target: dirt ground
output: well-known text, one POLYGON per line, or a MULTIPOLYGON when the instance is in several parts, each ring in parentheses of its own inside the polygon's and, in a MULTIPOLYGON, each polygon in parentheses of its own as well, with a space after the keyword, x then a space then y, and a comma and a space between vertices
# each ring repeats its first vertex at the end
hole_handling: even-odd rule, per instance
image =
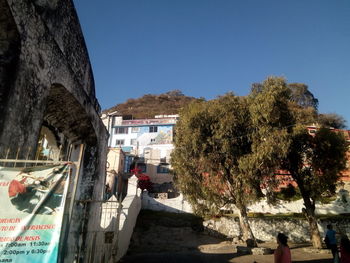
MULTIPOLYGON (((273 254, 267 255, 242 255, 236 252, 235 247, 229 239, 222 237, 209 235, 201 228, 201 224, 194 218, 183 216, 157 216, 157 214, 146 214, 139 215, 137 224, 133 234, 130 246, 127 254, 120 262, 141 262, 145 263, 150 262, 167 262, 165 263, 179 262, 183 263, 190 262, 217 263, 215 262, 250 263, 269 263, 273 262, 273 254)), ((303 244, 289 244, 291 249, 292 257, 292 261, 296 263, 300 262, 311 263, 332 263, 332 257, 328 250, 323 250, 318 253, 311 250, 305 250, 305 248, 311 248, 309 243, 303 244)), ((275 249, 277 245, 274 241, 269 243, 259 243, 259 247, 266 247, 275 249)))
MULTIPOLYGON (((233 246, 230 242, 224 241, 219 243, 207 244, 198 244, 198 248, 190 247, 186 249, 181 245, 181 250, 177 249, 173 249, 160 251, 160 248, 152 249, 148 246, 148 251, 140 251, 137 253, 134 251, 130 253, 121 260, 122 263, 132 263, 137 262, 150 263, 154 262, 161 263, 176 263, 178 262, 185 263, 195 262, 202 263, 269 263, 274 262, 273 254, 267 255, 241 255, 235 252, 233 246)), ((330 253, 316 253, 304 250, 304 248, 309 246, 309 244, 290 244, 292 255, 292 262, 297 263, 332 263, 333 261, 330 253)), ((267 243, 263 243, 259 245, 261 246, 275 248, 277 244, 267 243)))
MULTIPOLYGON (((315 253, 312 249, 308 250, 307 248, 311 248, 310 244, 305 243, 303 244, 289 244, 291 249, 292 257, 292 262, 303 262, 314 263, 318 262, 321 263, 329 263, 333 262, 330 252, 326 250, 315 253)), ((261 263, 270 263, 274 261, 273 254, 267 255, 239 255, 232 252, 232 258, 226 262, 239 263, 254 263, 252 262, 261 263)), ((215 250, 220 253, 225 253, 229 252, 229 248, 233 245, 226 242, 215 245, 208 245, 200 246, 200 250, 204 253, 216 253, 215 250)), ((277 243, 260 243, 258 247, 267 247, 272 249, 276 249, 277 243)))

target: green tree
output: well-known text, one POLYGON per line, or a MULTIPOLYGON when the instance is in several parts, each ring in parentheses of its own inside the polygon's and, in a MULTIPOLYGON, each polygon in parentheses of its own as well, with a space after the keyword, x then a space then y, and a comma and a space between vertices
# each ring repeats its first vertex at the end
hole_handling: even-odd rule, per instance
POLYGON ((318 99, 314 97, 314 95, 309 91, 308 86, 302 83, 291 83, 287 85, 289 86, 288 87, 291 91, 291 100, 301 107, 306 108, 310 107, 315 109, 316 111, 318 107, 318 99))
MULTIPOLYGON (((266 82, 269 78, 270 80, 277 79, 283 80, 285 86, 286 85, 290 91, 290 101, 291 101, 303 108, 311 108, 317 111, 318 105, 318 99, 314 97, 314 96, 310 90, 309 90, 307 85, 300 83, 293 83, 287 84, 283 78, 280 78, 270 77, 266 80, 266 82)), ((264 85, 261 83, 253 83, 251 88, 251 92, 254 93, 258 93, 263 91, 264 85)))
POLYGON ((319 114, 318 118, 318 122, 321 126, 330 127, 337 129, 342 129, 346 128, 346 123, 345 119, 341 116, 337 114, 333 113, 329 113, 331 114, 319 114))
POLYGON ((280 159, 285 156, 288 143, 285 136, 275 137, 277 131, 284 125, 282 116, 288 112, 282 109, 281 102, 286 101, 279 98, 281 96, 288 96, 288 91, 285 86, 276 85, 269 90, 268 98, 258 95, 254 99, 245 97, 239 97, 229 94, 212 101, 204 101, 192 103, 180 113, 180 119, 176 126, 175 148, 172 155, 172 165, 177 175, 176 180, 179 188, 189 200, 198 214, 217 213, 225 204, 233 204, 238 208, 242 238, 248 245, 256 246, 256 242, 248 221, 246 206, 262 197, 261 186, 262 181, 271 186, 270 181, 280 159), (252 118, 252 114, 259 113, 261 118, 252 118))
MULTIPOLYGON (((252 92, 255 102, 252 107, 257 107, 252 117, 259 120, 260 125, 255 124, 257 131, 265 129, 261 122, 272 122, 266 117, 266 112, 261 105, 268 104, 265 100, 270 97, 271 89, 276 90, 276 83, 289 89, 291 93, 288 100, 288 96, 280 96, 281 101, 277 106, 276 111, 283 110, 285 113, 279 122, 282 127, 287 127, 287 136, 285 129, 279 129, 273 136, 275 139, 282 135, 288 143, 285 144, 287 153, 284 158, 279 160, 279 167, 289 172, 298 185, 305 207, 303 211, 309 223, 310 231, 310 236, 314 247, 319 248, 322 246, 320 234, 317 226, 317 220, 315 216, 315 204, 325 194, 333 194, 336 188, 336 184, 341 174, 341 171, 345 169, 346 159, 347 143, 342 134, 333 131, 327 128, 318 129, 315 135, 310 135, 305 126, 318 122, 319 116, 315 110, 317 100, 308 91, 306 85, 300 84, 286 84, 284 80, 279 78, 268 78, 260 87, 257 92, 252 92), (303 100, 295 99, 301 94, 307 95, 303 100), (293 91, 293 88, 297 90, 297 92, 293 91)), ((258 132, 257 141, 260 146, 259 140, 265 136, 263 133, 258 132)), ((274 176, 269 181, 274 183, 279 179, 274 176)), ((267 190, 273 190, 273 183, 267 190)), ((272 192, 268 193, 273 196, 276 193, 272 192)))
POLYGON ((251 135, 252 146, 252 150, 250 154, 246 156, 244 167, 245 173, 250 177, 257 178, 261 182, 260 186, 266 191, 266 196, 270 202, 274 201, 276 195, 275 190, 279 182, 275 176, 276 172, 281 167, 281 160, 287 156, 290 141, 289 134, 295 122, 295 118, 290 111, 290 106, 291 92, 283 78, 270 77, 259 85, 259 89, 252 90, 251 94, 248 96, 249 100, 249 108, 253 131, 251 135))
POLYGON ((270 77, 261 84, 255 85, 248 97, 237 97, 232 94, 228 94, 211 101, 200 100, 190 104, 180 112, 180 119, 176 126, 175 148, 172 154, 172 163, 176 176, 176 181, 179 188, 192 204, 196 212, 201 214, 218 213, 220 209, 227 204, 234 204, 238 209, 243 241, 251 240, 251 245, 257 245, 248 221, 246 206, 262 197, 262 189, 266 190, 266 195, 269 201, 273 200, 280 179, 276 177, 276 171, 282 168, 288 171, 297 183, 305 206, 303 210, 309 223, 312 242, 315 247, 321 247, 321 241, 317 226, 315 214, 315 203, 324 193, 333 193, 341 171, 345 168, 347 144, 343 136, 328 129, 319 129, 313 137, 307 131, 306 126, 317 121, 318 117, 316 109, 306 103, 302 105, 297 101, 293 99, 293 91, 283 78, 270 77))
POLYGON ((325 194, 334 194, 336 189, 336 184, 342 171, 346 168, 346 159, 347 143, 343 135, 335 132, 327 128, 318 129, 315 135, 310 135, 306 130, 304 125, 299 124, 294 127, 291 136, 291 142, 287 158, 282 162, 282 168, 289 171, 292 177, 297 183, 304 202, 304 207, 303 212, 309 224, 310 230, 310 237, 315 248, 321 248, 322 244, 320 234, 317 225, 317 220, 315 214, 315 206, 317 201, 325 194))
POLYGON ((246 134, 250 127, 249 112, 246 105, 246 99, 237 97, 232 94, 228 94, 215 100, 194 102, 180 112, 180 119, 176 126, 175 148, 172 154, 172 166, 177 176, 176 181, 177 185, 193 206, 197 214, 216 214, 220 212, 220 208, 227 204, 235 204, 240 212, 240 219, 243 236, 243 240, 253 240, 251 245, 255 246, 256 242, 248 223, 246 209, 246 203, 256 197, 255 192, 248 187, 239 168, 239 160, 250 151, 251 144, 249 138, 246 134))

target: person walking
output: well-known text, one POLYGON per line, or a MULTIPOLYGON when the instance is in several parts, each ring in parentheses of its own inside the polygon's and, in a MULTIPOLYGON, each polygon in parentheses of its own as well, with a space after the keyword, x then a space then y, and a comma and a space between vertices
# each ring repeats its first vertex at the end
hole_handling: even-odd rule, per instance
POLYGON ((327 247, 328 248, 331 250, 333 257, 334 260, 337 256, 338 258, 338 251, 336 237, 336 232, 333 228, 331 224, 330 224, 328 225, 327 226, 327 230, 325 238, 327 247))
POLYGON ((288 237, 282 233, 279 233, 277 236, 277 240, 278 246, 275 251, 274 254, 274 263, 291 263, 291 254, 290 249, 287 243, 288 237))

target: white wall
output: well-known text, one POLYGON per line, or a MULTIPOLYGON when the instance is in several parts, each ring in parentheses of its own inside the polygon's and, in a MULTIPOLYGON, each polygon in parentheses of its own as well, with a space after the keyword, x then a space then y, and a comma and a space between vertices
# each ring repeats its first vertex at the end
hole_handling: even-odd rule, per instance
POLYGON ((125 198, 122 203, 123 207, 120 219, 119 228, 118 246, 117 261, 125 255, 128 249, 130 242, 131 237, 136 223, 137 217, 141 208, 141 190, 137 188, 137 178, 133 175, 129 180, 127 196, 125 198))
MULTIPOLYGON (((157 211, 180 212, 192 212, 192 209, 190 205, 184 198, 181 194, 178 198, 168 199, 153 198, 148 196, 147 192, 144 192, 142 198, 142 209, 148 209, 157 211)), ((261 201, 247 207, 248 212, 259 213, 282 214, 291 213, 301 213, 304 206, 302 200, 293 201, 293 202, 280 201, 273 205, 268 204, 266 200, 261 200, 261 201)), ((333 201, 327 204, 316 203, 316 214, 333 214, 350 213, 350 201, 349 192, 342 189, 338 191, 336 200, 333 201)), ((232 210, 237 213, 235 206, 227 207, 222 210, 232 210)))
MULTIPOLYGON (((302 199, 296 201, 290 202, 286 202, 280 201, 275 205, 269 205, 265 199, 261 201, 252 205, 248 206, 248 212, 277 214, 280 213, 301 213, 304 206, 302 199)), ((316 209, 315 214, 333 214, 350 213, 350 200, 348 191, 340 189, 337 193, 337 199, 327 204, 316 203, 316 209), (343 201, 346 200, 346 202, 343 201)))
POLYGON ((87 262, 116 262, 125 255, 128 249, 130 241, 136 222, 138 214, 141 208, 141 193, 140 189, 137 189, 137 179, 134 175, 129 181, 127 195, 123 201, 119 221, 118 220, 118 205, 116 197, 112 196, 108 201, 102 203, 102 210, 100 222, 100 228, 94 232, 92 236, 93 240, 93 247, 89 248, 91 252, 88 256, 87 262), (111 234, 113 239, 111 242, 106 242, 106 235, 111 234))
POLYGON ((191 206, 184 198, 182 194, 180 194, 177 198, 167 199, 153 198, 149 196, 147 191, 144 191, 142 195, 142 209, 145 209, 157 211, 162 211, 178 213, 193 213, 192 207, 191 206))
MULTIPOLYGON (((310 241, 309 225, 306 219, 292 219, 294 218, 287 219, 265 218, 250 218, 249 222, 254 235, 258 239, 262 241, 275 241, 278 233, 281 232, 288 236, 288 241, 298 243, 310 241)), ((238 218, 230 217, 222 217, 220 218, 207 220, 203 222, 206 231, 213 235, 224 235, 231 238, 239 237, 241 234, 238 218)), ((337 220, 333 219, 331 220, 319 220, 318 225, 321 236, 325 236, 326 226, 328 224, 332 224, 336 232, 350 234, 350 220, 337 220)))

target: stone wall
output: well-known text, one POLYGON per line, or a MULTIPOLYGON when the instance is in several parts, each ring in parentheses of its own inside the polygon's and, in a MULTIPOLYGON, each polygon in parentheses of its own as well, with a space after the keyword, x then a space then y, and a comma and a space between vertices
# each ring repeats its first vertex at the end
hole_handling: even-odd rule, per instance
MULTIPOLYGON (((248 212, 257 213, 263 213, 276 214, 285 213, 301 213, 304 206, 302 199, 294 201, 286 202, 288 201, 279 201, 275 204, 268 204, 266 200, 262 198, 262 200, 251 205, 247 207, 248 212)), ((350 203, 349 190, 350 186, 347 182, 344 189, 340 188, 337 192, 334 200, 326 204, 323 204, 319 202, 316 203, 316 208, 315 213, 319 215, 336 214, 345 214, 350 213, 350 203)), ((228 209, 235 211, 234 206, 228 209)))
MULTIPOLYGON (((297 243, 310 241, 309 227, 307 221, 303 219, 298 219, 290 218, 286 219, 272 218, 250 218, 249 221, 254 235, 258 240, 265 241, 275 241, 278 233, 281 232, 285 234, 289 237, 289 241, 297 243)), ((239 225, 239 219, 232 217, 221 217, 221 218, 204 221, 203 224, 207 232, 213 235, 217 235, 220 234, 232 238, 239 237, 241 233, 239 225)), ((337 232, 342 233, 350 234, 350 219, 335 219, 331 220, 319 220, 318 226, 322 237, 325 234, 327 224, 332 224, 337 232)))
MULTIPOLYGON (((143 198, 143 208, 158 211, 187 212, 191 212, 193 211, 190 204, 185 199, 183 195, 181 195, 176 198, 166 199, 150 197, 148 193, 144 191, 143 198)), ((251 213, 274 214, 284 214, 301 213, 303 206, 303 200, 298 200, 289 202, 285 201, 279 201, 274 204, 268 204, 266 200, 264 199, 247 207, 247 211, 251 213)), ((350 213, 350 200, 349 193, 350 185, 346 184, 344 189, 338 189, 335 199, 327 204, 316 203, 316 214, 320 215, 335 214, 346 214, 350 213)), ((232 205, 233 206, 226 206, 222 211, 229 211, 228 213, 238 214, 236 207, 232 205)))
MULTIPOLYGON (((14 80, 11 76, 11 74, 16 69, 19 58, 20 46, 20 39, 16 24, 11 14, 10 10, 6 1, 4 0, 0 0, 0 59, 0 116, 3 115, 6 109, 10 89, 7 87, 11 86, 14 80), (2 29, 7 29, 5 30, 1 30, 2 29)), ((4 118, 0 118, 0 132, 4 124, 4 118)))
POLYGON ((0 35, 4 37, 0 44, 0 59, 7 63, 1 63, 0 72, 1 83, 0 92, 5 96, 1 96, 0 121, 3 125, 0 126, 0 155, 10 147, 12 153, 18 148, 31 148, 34 153, 43 118, 54 126, 58 126, 63 121, 67 122, 58 128, 71 139, 75 141, 79 139, 86 141, 86 136, 99 137, 99 130, 105 129, 100 123, 99 115, 100 107, 96 99, 93 77, 86 47, 74 7, 70 0, 41 1, 19 0, 0 0, 2 23, 0 35), (69 125, 74 126, 69 130, 69 125), (60 104, 61 100, 64 104, 60 104))
MULTIPOLYGON (((266 216, 261 218, 251 218, 250 223, 256 238, 263 241, 274 241, 277 234, 280 232, 287 234, 292 242, 304 242, 310 240, 307 220, 301 219, 295 219, 291 217, 290 219, 270 219, 266 216)), ((184 213, 182 212, 192 213, 193 211, 190 204, 186 201, 182 195, 176 198, 166 199, 150 197, 147 192, 143 192, 142 201, 142 209, 147 209, 157 211, 162 211, 178 213, 184 213)), ((277 215, 284 213, 289 214, 300 213, 303 206, 302 200, 298 200, 293 202, 289 202, 281 201, 274 205, 270 205, 264 200, 259 202, 248 207, 248 211, 252 213, 271 214, 277 215)), ((223 218, 209 220, 204 222, 204 226, 208 232, 214 235, 218 234, 232 238, 240 236, 240 231, 238 218, 232 217, 221 217, 223 218)), ((348 191, 344 189, 340 189, 335 200, 327 204, 317 204, 316 209, 316 213, 320 215, 335 214, 347 214, 350 210, 350 203, 348 191)), ((350 234, 350 220, 338 220, 334 219, 333 221, 319 221, 319 228, 322 235, 324 235, 324 231, 328 223, 335 225, 338 232, 350 234)), ((232 207, 233 211, 236 208, 232 207)))
POLYGON ((75 161, 80 161, 76 176, 72 181, 70 199, 65 210, 65 220, 66 224, 63 243, 65 247, 60 255, 69 263, 79 257, 82 261, 88 252, 86 248, 92 247, 93 234, 100 223, 100 206, 93 202, 79 202, 88 200, 97 202, 102 199, 104 188, 108 132, 99 117, 100 107, 95 96, 94 82, 87 50, 74 6, 71 0, 0 0, 0 143, 0 159, 9 153, 8 158, 14 158, 20 148, 18 158, 23 159, 34 159, 42 125, 49 127, 56 133, 57 137, 63 138, 74 154, 69 155, 69 151, 65 152, 64 161, 75 156, 75 161))

